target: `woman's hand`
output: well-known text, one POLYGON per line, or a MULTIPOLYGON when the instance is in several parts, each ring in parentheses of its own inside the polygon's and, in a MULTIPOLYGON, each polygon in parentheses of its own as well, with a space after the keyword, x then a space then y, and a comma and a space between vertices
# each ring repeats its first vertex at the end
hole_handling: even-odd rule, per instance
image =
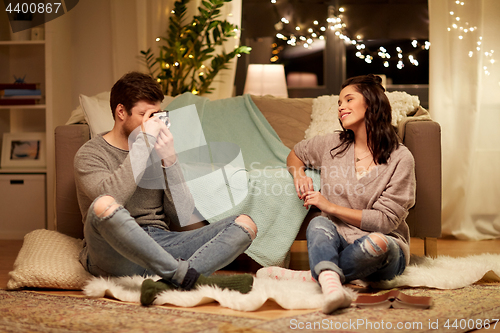
POLYGON ((315 206, 322 211, 326 213, 330 213, 331 207, 333 204, 326 199, 319 191, 308 191, 303 195, 304 203, 304 207, 309 208, 309 206, 313 205, 315 206))
POLYGON ((294 181, 294 185, 299 199, 303 200, 304 194, 308 191, 312 191, 314 190, 313 186, 313 182, 311 178, 306 176, 305 172, 306 166, 298 157, 293 150, 293 148, 287 157, 287 168, 292 176, 294 181))
POLYGON ((340 206, 327 200, 320 192, 316 191, 310 191, 305 193, 304 198, 304 205, 307 209, 311 205, 315 206, 323 212, 337 217, 346 223, 359 227, 361 227, 362 214, 362 210, 353 209, 345 207, 340 206))
POLYGON ((314 191, 312 178, 306 176, 302 176, 298 175, 298 176, 294 177, 294 185, 299 198, 299 199, 303 200, 306 192, 314 191))

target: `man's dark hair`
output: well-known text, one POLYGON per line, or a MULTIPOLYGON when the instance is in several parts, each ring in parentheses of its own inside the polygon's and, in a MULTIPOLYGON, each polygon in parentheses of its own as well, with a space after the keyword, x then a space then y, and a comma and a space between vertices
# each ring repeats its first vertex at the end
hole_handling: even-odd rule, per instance
POLYGON ((164 96, 160 86, 150 75, 138 72, 129 72, 120 78, 112 87, 110 97, 110 104, 113 116, 114 119, 115 115, 115 111, 118 104, 122 104, 129 115, 131 114, 131 110, 138 101, 146 101, 152 103, 160 102, 164 100, 164 96))

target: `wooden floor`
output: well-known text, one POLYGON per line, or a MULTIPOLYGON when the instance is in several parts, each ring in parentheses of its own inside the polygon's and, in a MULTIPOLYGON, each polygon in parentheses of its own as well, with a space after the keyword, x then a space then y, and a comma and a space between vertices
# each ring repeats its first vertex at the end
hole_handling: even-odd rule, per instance
MULTIPOLYGON (((451 239, 438 239, 437 245, 438 249, 438 255, 445 255, 453 257, 463 257, 476 254, 489 253, 500 254, 500 240, 474 241, 463 241, 451 239)), ((268 320, 273 319, 298 315, 311 312, 314 310, 284 310, 273 302, 267 302, 259 311, 253 312, 241 312, 223 308, 214 303, 194 308, 190 308, 190 311, 196 311, 208 313, 222 314, 243 317, 248 317, 268 320)), ((12 270, 15 259, 22 245, 22 241, 16 240, 0 240, 0 289, 5 289, 9 278, 8 272, 12 270)), ((307 255, 305 252, 305 242, 298 242, 291 248, 291 267, 299 268, 307 263, 307 255)), ((423 256, 424 252, 422 239, 411 239, 411 253, 416 255, 423 256)), ((55 291, 50 293, 77 296, 82 296, 83 294, 77 291, 55 291)), ((480 330, 480 332, 486 332, 486 330, 480 330)))

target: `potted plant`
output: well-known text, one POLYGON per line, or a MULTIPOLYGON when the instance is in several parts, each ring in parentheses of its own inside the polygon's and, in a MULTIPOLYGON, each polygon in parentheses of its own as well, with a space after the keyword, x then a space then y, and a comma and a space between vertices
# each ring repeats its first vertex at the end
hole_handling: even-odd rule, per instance
POLYGON ((191 0, 177 0, 174 5, 173 13, 169 20, 167 35, 161 38, 167 44, 161 46, 158 58, 150 49, 140 52, 151 76, 160 81, 164 94, 174 96, 187 92, 200 95, 208 93, 214 89, 209 87, 219 71, 228 68, 228 63, 235 57, 244 53, 248 54, 252 48, 245 46, 239 46, 228 53, 216 50, 216 46, 222 46, 227 39, 236 36, 237 26, 226 21, 219 20, 221 7, 232 0, 210 0, 202 1, 202 6, 198 7, 199 14, 194 16, 191 21, 183 22, 187 9, 186 5, 191 0))

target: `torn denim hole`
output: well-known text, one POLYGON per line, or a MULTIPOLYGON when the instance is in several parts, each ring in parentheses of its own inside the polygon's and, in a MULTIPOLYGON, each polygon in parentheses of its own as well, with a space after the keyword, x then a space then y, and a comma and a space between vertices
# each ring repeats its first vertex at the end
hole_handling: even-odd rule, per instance
POLYGON ((334 239, 335 235, 335 234, 328 229, 324 227, 320 226, 315 227, 316 229, 325 231, 325 235, 328 236, 329 240, 330 240, 334 239))
POLYGON ((361 248, 364 253, 367 253, 373 256, 379 256, 385 253, 385 252, 387 252, 380 248, 381 247, 377 244, 375 242, 369 235, 361 244, 361 248))

